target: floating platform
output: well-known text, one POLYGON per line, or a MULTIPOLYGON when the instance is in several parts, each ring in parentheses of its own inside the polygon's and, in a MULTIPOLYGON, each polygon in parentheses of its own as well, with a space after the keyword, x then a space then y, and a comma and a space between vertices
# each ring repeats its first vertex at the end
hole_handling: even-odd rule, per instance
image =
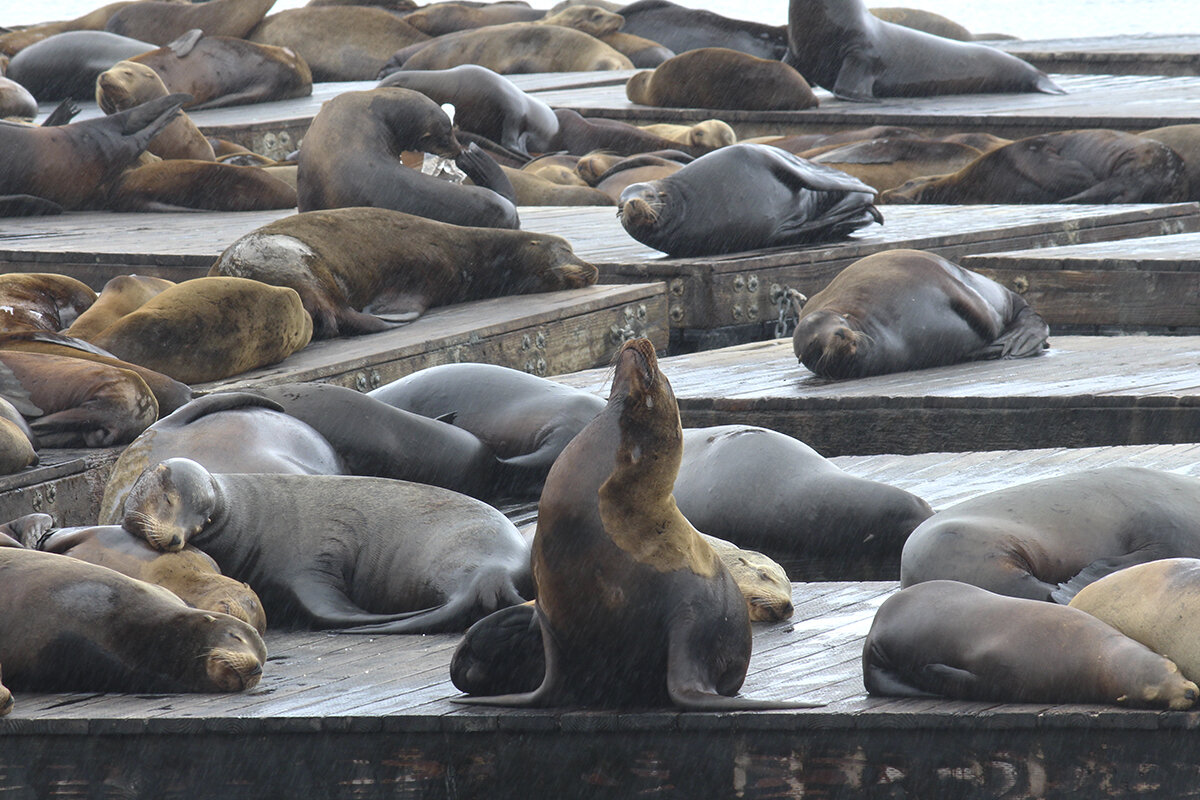
POLYGON ((1180 35, 1141 34, 1137 35, 1040 40, 1010 40, 983 42, 989 45, 1016 55, 1046 72, 1079 74, 1195 76, 1200 75, 1200 34, 1180 35))
POLYGON ((1018 292, 1049 322, 1054 330, 1088 333, 1109 333, 1119 330, 1140 329, 1158 333, 1200 333, 1200 232, 972 255, 961 258, 961 265, 983 273, 1018 292))
MULTIPOLYGON (((983 361, 841 381, 819 378, 797 362, 788 338, 665 358, 660 365, 674 387, 684 426, 695 427, 738 423, 764 426, 801 439, 825 456, 1112 445, 1188 443, 1196 441, 1200 423, 1200 337, 1119 336, 1115 337, 1051 336, 1051 348, 1042 355, 1023 359, 983 361)), ((555 379, 604 395, 607 372, 592 370, 555 379)))

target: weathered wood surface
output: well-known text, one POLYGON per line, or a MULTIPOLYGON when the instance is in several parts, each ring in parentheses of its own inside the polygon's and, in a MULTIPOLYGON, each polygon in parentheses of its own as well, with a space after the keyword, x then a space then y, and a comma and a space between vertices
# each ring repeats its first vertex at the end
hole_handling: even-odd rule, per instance
MULTIPOLYGON (((1117 337, 1055 336, 1044 355, 1026 359, 985 361, 843 381, 820 379, 797 362, 788 338, 662 359, 662 368, 674 387, 685 426, 742 423, 772 428, 801 439, 827 456, 865 454, 1184 443, 1197 441, 1200 424, 1200 337, 1121 336, 1117 337)), ((557 378, 603 394, 606 374, 600 369, 557 378)))
POLYGON ((88 449, 46 449, 39 451, 39 465, 0 478, 0 523, 33 513, 51 514, 59 526, 94 524, 98 514, 99 504, 112 466, 123 448, 92 448, 88 449))
POLYGON ((1063 39, 994 41, 985 43, 1015 55, 1047 72, 1116 75, 1128 74, 1184 76, 1200 75, 1200 35, 1194 33, 1178 35, 1147 34, 1104 37, 1087 37, 1063 39))

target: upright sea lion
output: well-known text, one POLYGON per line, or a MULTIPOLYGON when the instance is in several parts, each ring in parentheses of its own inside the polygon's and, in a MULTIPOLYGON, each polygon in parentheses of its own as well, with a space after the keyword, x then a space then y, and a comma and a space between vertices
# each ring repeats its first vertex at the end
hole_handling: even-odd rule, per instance
POLYGON ((201 3, 183 3, 152 0, 142 0, 118 10, 108 21, 104 29, 110 32, 147 41, 159 46, 167 44, 192 29, 201 29, 206 35, 244 38, 261 22, 276 0, 207 0, 201 3))
POLYGON ((235 277, 205 277, 185 281, 160 293, 133 312, 119 319, 94 338, 94 343, 118 357, 153 369, 188 384, 212 381, 278 362, 308 344, 312 335, 312 322, 295 291, 235 277))
POLYGON ((623 227, 634 239, 674 257, 710 255, 841 238, 872 222, 883 222, 873 203, 875 190, 860 181, 831 168, 809 162, 771 146, 740 143, 711 152, 664 179, 629 186, 620 197, 618 213, 623 227))
POLYGON ((253 211, 291 208, 296 207, 298 200, 297 189, 262 168, 191 159, 171 159, 142 165, 125 172, 112 183, 107 205, 113 211, 171 211, 182 210, 253 211))
POLYGON ((862 649, 864 686, 873 695, 912 697, 938 695, 970 700, 1047 704, 1098 703, 1179 710, 1192 707, 1200 691, 1172 662, 1088 614, 1067 607, 998 595, 963 583, 939 580, 909 588, 887 598, 878 610, 862 649))
POLYGON ((911 179, 932 175, 941 175, 957 171, 979 157, 983 152, 968 145, 936 140, 902 138, 904 139, 874 139, 823 148, 821 153, 807 152, 801 156, 814 162, 828 165, 853 176, 881 192, 898 187, 911 179))
POLYGON ((168 552, 191 542, 214 557, 224 573, 250 584, 260 595, 272 624, 298 624, 379 633, 425 633, 463 630, 473 621, 501 607, 521 602, 532 593, 527 544, 506 517, 482 502, 437 487, 378 478, 339 476, 211 474, 193 461, 172 458, 143 473, 126 500, 123 527, 168 552))
POLYGON ((893 250, 874 254, 851 264, 803 305, 793 337, 794 352, 801 363, 816 374, 829 378, 853 378, 990 358, 1016 358, 1038 355, 1048 346, 1049 326, 1019 295, 991 279, 961 267, 935 254, 912 250, 893 250))
POLYGON ((79 315, 87 311, 97 298, 95 291, 75 278, 52 273, 0 273, 0 331, 7 332, 30 330, 59 331, 73 323, 79 315))
POLYGON ((361 207, 308 212, 278 220, 233 242, 218 258, 208 274, 241 277, 295 289, 312 318, 315 338, 376 332, 415 318, 431 307, 497 296, 578 288, 596 283, 599 270, 575 256, 567 241, 558 237, 504 229, 459 227, 386 209, 361 207))
POLYGON ((0 548, 0 568, 6 579, 0 583, 0 658, 8 685, 16 689, 39 692, 87 691, 150 692, 230 692, 248 690, 258 684, 266 657, 265 643, 251 625, 228 615, 190 608, 168 590, 99 566, 68 557, 20 548, 0 548))
POLYGON ((984 494, 938 512, 915 529, 904 546, 901 564, 901 586, 937 579, 961 580, 1004 595, 1049 601, 1060 583, 1071 581, 1075 590, 1117 569, 1162 558, 1200 557, 1200 478, 1134 467, 1111 467, 1048 478, 984 494))
POLYGON ((701 48, 676 55, 656 67, 653 71, 635 73, 626 84, 626 95, 631 102, 651 106, 687 108, 753 110, 800 110, 817 106, 819 102, 805 78, 793 68, 777 60, 759 58, 728 48, 701 48))
POLYGON ((666 123, 641 126, 644 130, 682 144, 712 149, 735 144, 737 140, 736 133, 729 124, 717 119, 710 119, 691 125, 679 125, 666 123))
MULTIPOLYGON (((155 98, 166 96, 170 93, 159 75, 150 66, 126 60, 117 63, 96 78, 95 99, 100 108, 109 115, 132 108, 155 98)), ((205 136, 186 114, 180 113, 148 144, 147 152, 164 159, 194 159, 208 161, 215 161, 213 148, 205 136)))
POLYGON ((102 31, 72 31, 57 34, 28 47, 12 58, 5 75, 26 88, 41 102, 65 99, 88 100, 94 96, 96 77, 116 63, 152 49, 154 45, 148 42, 102 31))
POLYGON ((31 119, 38 114, 38 103, 32 94, 23 86, 19 83, 6 77, 0 76, 0 118, 22 118, 31 119))
POLYGON ((788 53, 782 58, 810 81, 825 88, 843 100, 869 101, 879 97, 1001 92, 1039 92, 1062 94, 1062 90, 1044 73, 1013 55, 984 45, 950 40, 878 19, 869 12, 862 0, 789 0, 788 53))
POLYGON ((539 506, 538 530, 533 543, 533 568, 538 592, 537 615, 544 637, 546 675, 540 686, 531 693, 466 699, 493 705, 549 706, 562 705, 670 705, 693 710, 723 710, 772 706, 734 697, 745 678, 751 651, 750 624, 741 592, 713 550, 678 511, 671 494, 682 448, 678 409, 668 381, 658 368, 652 342, 640 339, 625 343, 618 355, 612 389, 606 408, 564 449, 547 478, 539 506))
POLYGON ((213 559, 194 547, 187 547, 178 552, 166 553, 154 549, 144 540, 133 535, 118 525, 95 526, 49 529, 28 545, 42 551, 59 554, 104 567, 167 589, 193 608, 227 614, 249 624, 261 635, 266 631, 266 618, 258 597, 248 585, 222 575, 213 559))
POLYGON ((546 14, 546 10, 530 8, 526 3, 512 2, 493 2, 477 5, 449 2, 426 5, 404 16, 404 21, 432 38, 456 31, 516 22, 527 22, 542 19, 546 14))
POLYGON ((380 88, 368 91, 343 93, 323 104, 304 137, 298 159, 299 210, 304 211, 357 206, 388 208, 453 224, 516 229, 519 225, 512 188, 497 165, 477 148, 463 149, 453 134, 451 121, 437 103, 417 91, 400 88, 380 88), (403 165, 399 156, 405 150, 419 151, 454 159, 476 186, 452 184, 403 165))
POLYGON ((65 335, 89 340, 121 317, 136 310, 146 302, 166 289, 176 285, 174 281, 148 276, 125 275, 115 277, 106 282, 96 300, 67 327, 61 331, 65 335))
POLYGON ((159 75, 169 91, 190 93, 194 98, 184 108, 197 109, 238 105, 308 96, 312 93, 313 78, 309 66, 292 49, 251 42, 238 38, 206 35, 194 28, 163 47, 134 57, 129 60, 150 67, 159 75))
POLYGON ((787 29, 783 26, 776 26, 725 17, 710 11, 685 7, 665 0, 639 0, 618 10, 625 20, 623 32, 643 37, 659 43, 676 53, 707 47, 722 47, 736 50, 765 59, 782 59, 787 49, 787 29))
POLYGON ((1186 124, 1169 126, 1143 131, 1139 136, 1157 141, 1170 147, 1183 161, 1188 178, 1189 190, 1186 199, 1194 201, 1200 200, 1200 124, 1186 124))
POLYGON ((403 69, 444 69, 464 64, 478 64, 501 74, 633 69, 632 63, 627 57, 593 36, 576 29, 535 23, 513 23, 463 31, 438 38, 427 43, 403 61, 403 69))
POLYGON ((951 175, 916 178, 880 196, 883 203, 981 204, 1115 203, 1178 202, 1188 197, 1188 177, 1183 160, 1168 146, 1155 140, 1116 130, 1093 129, 1057 132, 1021 139, 986 153, 951 175))

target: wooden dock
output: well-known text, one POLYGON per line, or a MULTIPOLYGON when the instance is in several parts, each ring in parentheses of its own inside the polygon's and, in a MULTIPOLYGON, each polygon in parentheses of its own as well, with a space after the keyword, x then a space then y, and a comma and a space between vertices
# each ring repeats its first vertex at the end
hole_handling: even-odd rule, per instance
POLYGON ((1006 40, 984 43, 1018 56, 1046 72, 1079 74, 1195 76, 1200 75, 1200 33, 1178 35, 1141 34, 1121 36, 1039 40, 1006 40))

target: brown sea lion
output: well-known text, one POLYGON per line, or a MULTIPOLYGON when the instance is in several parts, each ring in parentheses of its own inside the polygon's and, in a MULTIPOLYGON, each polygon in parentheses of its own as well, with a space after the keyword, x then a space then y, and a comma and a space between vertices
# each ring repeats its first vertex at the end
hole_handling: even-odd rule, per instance
POLYGON ((684 165, 672 160, 651 156, 643 155, 626 158, 612 167, 599 177, 595 188, 610 197, 615 203, 619 201, 626 188, 634 184, 656 181, 669 176, 682 169, 684 165))
POLYGON ((578 185, 566 185, 548 180, 527 172, 506 167, 502 168, 515 189, 517 206, 577 206, 615 205, 615 198, 610 194, 584 185, 581 178, 578 185))
POLYGON ((908 588, 886 599, 878 610, 863 646, 863 675, 865 688, 873 695, 915 697, 936 695, 971 700, 1044 704, 1097 703, 1178 710, 1191 708, 1200 692, 1173 663, 1092 616, 1067 607, 998 595, 963 583, 940 580, 908 588))
POLYGON ((962 132, 939 137, 940 141, 967 145, 985 153, 1012 142, 1013 140, 1000 137, 985 132, 962 132))
POLYGON ((159 46, 165 45, 193 29, 201 29, 206 35, 245 38, 261 22, 276 0, 207 0, 201 3, 160 2, 156 0, 142 0, 116 11, 104 26, 106 31, 143 40, 159 46))
POLYGON ((309 66, 293 50, 224 36, 209 36, 194 28, 165 46, 134 57, 129 60, 150 67, 159 75, 169 91, 190 93, 194 98, 184 108, 197 109, 229 106, 311 96, 313 79, 309 66))
POLYGON ((660 43, 676 53, 707 47, 719 47, 732 49, 765 59, 781 59, 785 54, 788 44, 786 27, 770 25, 726 17, 706 10, 687 7, 664 0, 639 0, 617 10, 625 19, 623 32, 643 37, 660 43))
POLYGON ((102 31, 71 31, 51 36, 28 47, 13 57, 5 73, 7 77, 21 84, 41 102, 65 99, 88 100, 94 95, 96 77, 118 62, 154 48, 151 43, 102 31))
POLYGON ((619 168, 622 163, 628 159, 662 159, 674 161, 682 165, 689 163, 695 159, 679 150, 657 150, 630 156, 621 155, 603 151, 594 151, 583 156, 576 157, 575 172, 589 185, 595 186, 613 170, 619 168))
MULTIPOLYGON (((149 66, 126 60, 118 62, 97 77, 95 92, 95 99, 100 108, 108 115, 124 111, 156 98, 167 96, 169 93, 160 76, 149 66)), ((148 145, 147 152, 164 159, 194 159, 208 161, 215 161, 214 150, 205 136, 186 114, 180 113, 148 145)))
POLYGON ((933 254, 914 250, 893 250, 874 254, 851 264, 803 305, 793 337, 793 347, 798 360, 814 373, 829 378, 854 378, 982 359, 1027 357, 1040 354, 1048 345, 1049 327, 1021 296, 990 279, 933 254))
POLYGON ((881 20, 944 38, 959 41, 973 41, 976 37, 965 27, 944 16, 927 10, 902 7, 869 8, 871 14, 881 20))
POLYGON ((720 48, 701 48, 676 55, 649 72, 640 72, 632 76, 626 84, 626 95, 631 102, 649 106, 688 108, 755 110, 800 110, 817 106, 819 102, 805 78, 790 66, 780 61, 759 58, 735 50, 720 48))
POLYGON ((1070 581, 1075 590, 1117 569, 1162 558, 1200 557, 1200 478, 1142 468, 1111 467, 1048 478, 984 494, 942 510, 916 528, 904 546, 901 564, 901 586, 937 579, 961 580, 1001 594, 1049 601, 1062 583, 1070 581))
POLYGON ((296 289, 313 320, 315 338, 376 332, 415 318, 431 307, 489 297, 583 287, 596 283, 598 269, 576 257, 567 241, 558 237, 504 229, 460 227, 381 208, 348 208, 304 213, 278 220, 233 242, 218 258, 208 274, 243 277, 296 289))
POLYGON ((146 302, 166 289, 176 285, 173 281, 150 276, 124 275, 115 277, 106 282, 95 302, 61 332, 65 335, 89 340, 121 317, 134 311, 146 302))
POLYGON ((710 152, 710 148, 682 145, 669 139, 653 134, 629 123, 601 118, 585 118, 573 109, 559 108, 554 110, 559 122, 558 133, 550 140, 549 151, 554 152, 561 151, 574 155, 583 156, 596 151, 605 151, 623 156, 628 156, 663 150, 679 150, 692 157, 710 152))
POLYGON ((147 470, 135 484, 125 504, 123 526, 162 550, 173 551, 191 542, 212 556, 226 574, 249 583, 260 595, 272 625, 298 624, 376 633, 422 633, 460 631, 495 609, 524 601, 532 592, 527 545, 508 519, 485 503, 441 488, 388 479, 346 476, 211 474, 189 459, 175 458, 147 470))
POLYGON ((308 344, 312 334, 312 322, 295 291, 239 278, 206 277, 185 281, 160 293, 133 312, 116 321, 93 339, 93 343, 121 358, 161 372, 185 383, 209 382, 278 362, 308 344))
POLYGON ((540 156, 531 160, 520 168, 523 171, 548 181, 567 186, 584 186, 589 185, 575 169, 581 157, 567 154, 552 154, 540 156))
POLYGON ((1027 92, 1064 93, 1046 74, 1013 55, 980 44, 953 41, 878 19, 868 11, 862 0, 791 0, 789 6, 788 51, 783 61, 797 70, 808 80, 831 91, 837 98, 867 102, 882 97, 1002 92, 1027 92))
POLYGON ((1157 141, 1168 146, 1182 158, 1188 178, 1189 192, 1185 199, 1195 201, 1200 200, 1200 124, 1186 124, 1169 126, 1143 131, 1139 136, 1157 141))
POLYGON ((501 74, 633 69, 632 63, 626 56, 592 36, 577 29, 534 22, 508 24, 457 32, 441 37, 426 44, 403 62, 403 68, 424 70, 445 69, 464 64, 478 64, 501 74))
MULTIPOLYGON (((39 463, 39 459, 30 436, 26 434, 21 424, 5 417, 0 417, 0 475, 8 475, 39 463)), ((6 406, 11 407, 11 403, 0 398, 6 406)))
POLYGON ((265 644, 252 626, 231 616, 191 608, 166 589, 78 559, 21 548, 0 548, 0 567, 6 579, 0 583, 0 658, 8 685, 14 689, 41 692, 88 691, 149 692, 233 692, 251 689, 258 683, 266 656, 265 644))
POLYGON ((15 118, 32 119, 37 115, 38 111, 37 99, 22 85, 6 77, 0 76, 0 118, 15 118))
POLYGON ((565 7, 557 11, 551 12, 531 24, 562 26, 581 31, 597 38, 619 31, 625 20, 617 13, 607 10, 600 6, 584 3, 565 7))
POLYGON ((90 287, 75 278, 51 273, 0 273, 0 331, 7 332, 30 330, 59 331, 71 324, 95 302, 97 295, 90 287))
POLYGON ((801 157, 833 167, 854 177, 882 192, 919 177, 952 173, 972 162, 981 155, 981 151, 967 145, 941 141, 908 138, 902 139, 878 139, 833 146, 818 153, 804 153, 801 157))
POLYGON ((799 155, 817 148, 881 138, 926 138, 914 129, 901 126, 889 126, 877 125, 859 129, 854 129, 828 134, 817 133, 779 136, 754 137, 742 141, 768 144, 799 155))
POLYGON ((1188 195, 1188 178, 1183 160, 1169 147, 1153 139, 1115 130, 1094 129, 1057 132, 1021 139, 980 156, 953 174, 914 179, 880 196, 883 203, 990 204, 1111 203, 1179 202, 1188 195))
POLYGON ((675 55, 674 51, 658 43, 645 38, 620 31, 597 37, 604 43, 626 56, 635 68, 654 68, 675 55))
POLYGON ((750 660, 751 634, 745 599, 714 551, 678 511, 671 494, 683 444, 678 409, 668 381, 659 369, 651 341, 640 339, 625 343, 618 355, 612 389, 606 408, 571 441, 551 469, 539 505, 538 531, 533 542, 533 567, 537 588, 537 616, 544 635, 546 674, 542 684, 531 693, 465 699, 492 705, 673 706, 699 710, 769 707, 773 704, 734 697, 743 682, 750 660))
POLYGON ((266 633, 266 619, 260 600, 248 585, 222 575, 213 559, 194 547, 188 547, 178 552, 166 553, 153 549, 148 543, 116 525, 48 529, 27 545, 45 552, 60 554, 104 567, 167 589, 193 608, 227 614, 249 624, 260 634, 266 633))
POLYGON ((691 125, 683 125, 664 123, 640 126, 646 131, 682 144, 713 149, 737 143, 737 137, 734 129, 722 120, 710 119, 691 125))
POLYGON ((528 22, 542 19, 546 14, 546 10, 530 8, 527 4, 518 2, 491 2, 479 5, 447 2, 427 5, 404 16, 404 21, 432 38, 456 31, 516 22, 528 22))
POLYGON ((298 54, 310 68, 313 80, 318 82, 364 80, 375 80, 394 52, 406 45, 429 40, 428 36, 398 17, 381 8, 350 6, 311 7, 283 10, 267 17, 245 38, 251 42, 288 48, 298 54))
POLYGON ((168 211, 197 209, 220 211, 251 211, 294 208, 298 201, 298 194, 295 188, 259 167, 180 158, 145 164, 124 173, 113 182, 107 204, 113 211, 168 211))

